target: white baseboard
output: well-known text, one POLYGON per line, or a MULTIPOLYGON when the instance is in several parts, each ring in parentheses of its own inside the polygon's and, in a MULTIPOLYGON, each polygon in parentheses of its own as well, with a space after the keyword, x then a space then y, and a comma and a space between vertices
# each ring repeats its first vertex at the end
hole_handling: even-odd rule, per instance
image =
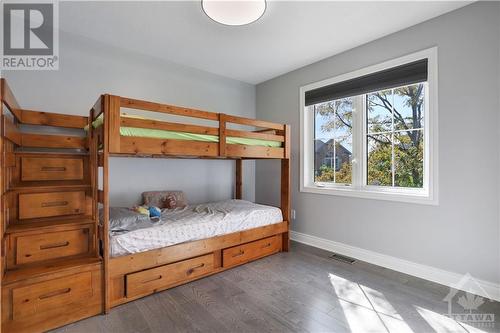
MULTIPOLYGON (((458 284, 464 277, 464 275, 413 262, 360 248, 322 238, 294 231, 290 231, 290 235, 292 240, 315 247, 347 256, 376 265, 417 277, 457 289, 461 289, 458 284)), ((479 287, 476 293, 480 296, 500 301, 500 285, 492 282, 473 278, 479 287)))

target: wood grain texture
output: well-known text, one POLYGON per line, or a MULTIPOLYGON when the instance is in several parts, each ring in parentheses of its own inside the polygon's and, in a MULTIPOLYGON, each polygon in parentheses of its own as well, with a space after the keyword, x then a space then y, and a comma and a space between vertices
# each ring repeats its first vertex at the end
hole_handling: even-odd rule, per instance
POLYGON ((44 112, 29 110, 21 110, 21 123, 25 124, 51 126, 67 128, 72 128, 83 129, 87 125, 88 121, 87 117, 83 116, 79 116, 64 114, 44 112))
POLYGON ((284 125, 267 121, 260 120, 249 118, 242 117, 238 116, 227 115, 226 120, 229 123, 239 124, 242 125, 258 127, 269 129, 284 130, 284 125))
POLYGON ((23 147, 38 148, 63 148, 86 149, 86 143, 85 138, 76 136, 56 135, 39 134, 23 133, 21 136, 21 144, 23 147))
MULTIPOLYGON (((103 211, 102 230, 100 241, 102 245, 103 267, 103 283, 104 285, 102 297, 103 301, 103 308, 105 313, 109 312, 110 307, 109 270, 110 257, 109 254, 109 210, 110 208, 109 197, 109 142, 110 126, 109 121, 106 121, 106 116, 105 119, 103 129, 103 144, 102 159, 103 163, 102 172, 102 207, 103 211)), ((106 114, 110 106, 110 95, 104 95, 103 105, 105 109, 102 111, 106 114)))
POLYGON ((25 193, 19 194, 19 219, 28 219, 44 217, 84 214, 85 210, 85 191, 66 191, 64 192, 30 193, 25 193))
POLYGON ((98 314, 101 310, 101 273, 99 269, 90 270, 80 268, 80 272, 73 270, 57 278, 49 276, 38 282, 22 282, 6 285, 2 289, 3 307, 5 311, 2 312, 2 327, 5 332, 40 332, 73 322, 83 318, 98 314))
POLYGON ((175 284, 188 279, 193 279, 208 274, 214 270, 214 254, 208 254, 203 256, 198 257, 171 264, 158 267, 126 275, 126 297, 132 297, 148 295, 157 291, 166 289, 175 284))
POLYGON ((142 155, 150 155, 155 154, 177 156, 214 157, 218 157, 218 143, 214 143, 186 140, 174 140, 139 137, 130 137, 122 136, 120 141, 121 143, 120 153, 142 155))
POLYGON ((226 156, 226 115, 221 113, 219 115, 219 134, 218 132, 219 138, 219 151, 218 155, 222 157, 226 156))
POLYGON ((36 181, 59 180, 83 180, 84 176, 84 169, 83 171, 84 161, 82 157, 66 158, 44 157, 21 157, 21 181, 36 181))
POLYGON ((233 144, 226 144, 226 154, 228 157, 241 158, 267 158, 282 159, 284 156, 284 148, 267 147, 259 146, 252 146, 233 144))
POLYGON ((60 230, 56 228, 45 228, 41 230, 31 231, 24 229, 18 229, 18 232, 9 234, 7 248, 8 246, 7 268, 13 268, 19 265, 27 264, 73 256, 81 256, 90 254, 94 247, 92 238, 94 237, 94 227, 91 223, 86 225, 66 225, 64 229, 60 230))
POLYGON ((147 111, 151 111, 170 114, 182 116, 192 117, 211 120, 218 121, 218 115, 217 113, 189 108, 158 103, 147 101, 121 97, 121 107, 134 109, 138 109, 147 111))
POLYGON ((120 141, 121 137, 120 132, 120 96, 109 95, 107 99, 108 104, 106 109, 104 113, 104 121, 108 125, 104 127, 108 134, 108 141, 107 148, 108 152, 112 153, 116 153, 120 152, 120 141))
POLYGON ((249 243, 239 245, 222 250, 222 264, 224 268, 230 267, 251 261, 264 256, 279 252, 281 249, 281 235, 277 235, 249 243))
POLYGON ((153 129, 182 132, 194 133, 198 134, 217 135, 219 134, 219 129, 215 127, 202 126, 178 123, 160 121, 156 120, 142 119, 123 117, 123 115, 120 119, 121 125, 127 127, 131 127, 153 129))
POLYGON ((237 130, 233 130, 227 129, 226 131, 226 135, 232 137, 236 137, 247 138, 265 140, 281 142, 285 142, 285 137, 281 135, 269 134, 268 133, 256 132, 237 130))
MULTIPOLYGON (((290 222, 291 214, 291 170, 290 159, 281 159, 281 180, 280 203, 280 207, 282 211, 283 219, 290 222)), ((283 233, 283 250, 288 252, 290 240, 289 233, 288 231, 285 233, 283 233)))
POLYGON ((6 139, 10 141, 14 144, 18 146, 22 144, 22 140, 21 133, 18 127, 18 125, 13 122, 13 120, 8 117, 2 114, 1 119, 2 117, 3 137, 6 139))

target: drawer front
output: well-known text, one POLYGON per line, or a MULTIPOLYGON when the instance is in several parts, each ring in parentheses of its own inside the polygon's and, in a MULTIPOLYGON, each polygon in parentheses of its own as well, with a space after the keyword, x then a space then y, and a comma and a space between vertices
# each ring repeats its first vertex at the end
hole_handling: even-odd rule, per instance
POLYGON ((228 267, 236 265, 242 263, 267 255, 274 253, 279 252, 281 248, 281 235, 277 235, 270 237, 230 248, 222 250, 223 260, 223 267, 228 267))
POLYGON ((84 214, 85 200, 85 191, 71 191, 69 192, 34 193, 26 194, 19 194, 19 219, 24 219, 44 217, 58 216, 80 214, 84 214))
POLYGON ((83 171, 83 158, 52 158, 30 157, 21 157, 21 181, 41 181, 64 180, 82 180, 84 176, 83 171))
POLYGON ((12 312, 13 320, 20 320, 24 319, 32 321, 43 318, 45 313, 49 312, 53 313, 59 311, 61 316, 69 314, 72 310, 70 305, 74 303, 84 302, 93 296, 92 279, 92 272, 83 272, 74 275, 56 279, 18 288, 12 289, 12 312))
POLYGON ((148 294, 168 287, 174 284, 206 274, 214 270, 214 258, 213 254, 210 254, 176 263, 167 265, 139 272, 126 275, 126 296, 130 297, 148 294))
POLYGON ((88 227, 74 230, 63 231, 40 234, 21 236, 17 237, 15 243, 16 263, 17 265, 52 259, 78 255, 88 253, 91 234, 91 229, 88 227))

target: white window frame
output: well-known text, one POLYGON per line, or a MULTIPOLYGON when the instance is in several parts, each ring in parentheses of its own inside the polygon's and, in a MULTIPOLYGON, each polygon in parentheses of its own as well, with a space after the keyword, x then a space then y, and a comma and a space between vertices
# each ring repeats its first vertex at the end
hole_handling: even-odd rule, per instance
POLYGON ((348 73, 300 87, 299 91, 300 123, 300 191, 303 192, 354 197, 370 199, 385 200, 434 205, 438 205, 438 132, 438 63, 437 46, 348 73), (366 185, 366 148, 364 136, 366 132, 366 116, 365 103, 359 103, 353 107, 353 120, 358 128, 362 128, 363 136, 353 133, 352 180, 352 185, 328 183, 314 183, 314 112, 306 112, 305 101, 305 92, 315 89, 409 63, 426 58, 428 59, 428 76, 427 85, 424 96, 425 100, 424 129, 424 187, 420 189, 366 185))

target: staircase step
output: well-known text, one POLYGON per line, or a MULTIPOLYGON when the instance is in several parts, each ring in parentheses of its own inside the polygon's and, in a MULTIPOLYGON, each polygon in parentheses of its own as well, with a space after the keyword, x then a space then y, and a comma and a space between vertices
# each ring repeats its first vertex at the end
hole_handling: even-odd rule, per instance
POLYGON ((84 225, 82 224, 93 224, 96 222, 89 216, 84 216, 80 217, 67 217, 47 218, 27 219, 29 220, 16 221, 8 226, 6 229, 6 234, 14 233, 18 232, 37 231, 44 229, 50 229, 57 226, 84 225))
POLYGON ((27 191, 31 190, 44 191, 48 191, 62 189, 84 189, 91 188, 91 184, 80 182, 82 181, 33 181, 29 182, 25 182, 10 185, 10 190, 17 191, 27 191))
POLYGON ((29 279, 34 280, 38 278, 41 278, 46 275, 60 272, 64 274, 67 270, 76 270, 84 266, 95 265, 100 265, 102 261, 101 258, 93 257, 83 257, 85 258, 62 259, 49 263, 39 264, 35 264, 25 267, 7 270, 2 280, 2 284, 5 285, 29 279))

